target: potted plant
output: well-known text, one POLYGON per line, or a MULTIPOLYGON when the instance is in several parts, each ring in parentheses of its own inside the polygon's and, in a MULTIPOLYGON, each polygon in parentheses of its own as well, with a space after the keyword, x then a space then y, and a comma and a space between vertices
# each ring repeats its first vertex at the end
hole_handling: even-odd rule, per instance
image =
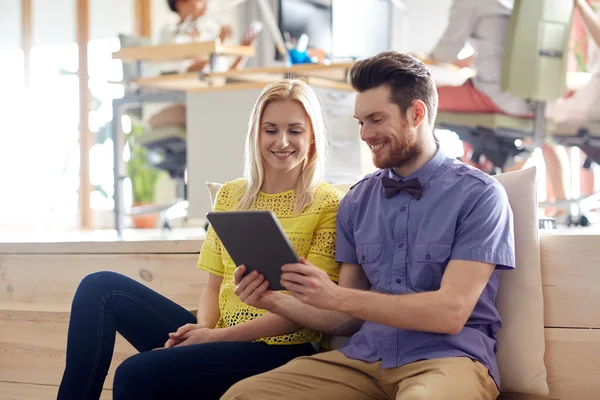
MULTIPOLYGON (((143 145, 136 143, 136 139, 144 133, 142 125, 132 122, 131 132, 127 136, 127 142, 130 152, 130 157, 126 164, 127 172, 131 182, 132 190, 132 208, 147 207, 150 211, 155 205, 155 193, 157 182, 162 172, 152 167, 148 161, 147 149, 143 145)), ((159 217, 158 211, 152 212, 151 211, 138 214, 134 213, 133 218, 134 227, 139 229, 148 228, 155 228, 159 217)))

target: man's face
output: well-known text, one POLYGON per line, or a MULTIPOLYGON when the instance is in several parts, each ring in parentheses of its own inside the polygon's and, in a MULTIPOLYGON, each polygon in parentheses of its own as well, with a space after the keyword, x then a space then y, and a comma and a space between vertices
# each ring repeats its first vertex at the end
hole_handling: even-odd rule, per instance
POLYGON ((202 16, 206 13, 207 9, 207 4, 208 0, 179 0, 176 4, 177 10, 180 16, 184 17, 191 16, 196 19, 202 16))
POLYGON ((400 109, 396 104, 391 102, 390 89, 386 85, 357 94, 355 106, 355 117, 359 121, 361 138, 371 149, 374 165, 381 169, 408 166, 418 158, 422 151, 421 147, 417 140, 416 130, 409 125, 406 115, 402 115, 400 109))

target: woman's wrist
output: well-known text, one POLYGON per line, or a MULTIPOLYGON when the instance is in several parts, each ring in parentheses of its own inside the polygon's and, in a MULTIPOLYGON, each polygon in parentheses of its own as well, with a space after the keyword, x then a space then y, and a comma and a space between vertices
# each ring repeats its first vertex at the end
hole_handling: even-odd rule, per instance
POLYGON ((225 328, 217 328, 211 329, 211 337, 213 342, 239 341, 244 341, 239 336, 240 331, 239 330, 239 325, 225 328))

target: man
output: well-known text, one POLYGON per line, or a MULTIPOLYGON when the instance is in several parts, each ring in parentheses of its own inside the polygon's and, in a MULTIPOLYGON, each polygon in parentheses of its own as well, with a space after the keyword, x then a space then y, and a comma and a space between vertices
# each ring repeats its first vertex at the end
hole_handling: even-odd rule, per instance
POLYGON ((499 269, 514 269, 514 244, 512 214, 505 191, 495 179, 444 154, 434 139, 433 128, 437 110, 437 90, 427 67, 411 56, 395 52, 386 52, 355 63, 349 74, 350 83, 357 92, 355 115, 361 128, 360 135, 372 150, 374 163, 380 169, 353 186, 341 203, 337 218, 336 261, 342 263, 339 285, 332 284, 327 275, 305 261, 283 267, 282 283, 291 294, 267 291, 268 283, 255 272, 242 279, 244 266, 236 271, 237 293, 246 303, 277 313, 300 324, 337 335, 353 335, 342 349, 294 360, 282 367, 236 384, 224 395, 223 399, 441 399, 473 400, 494 399, 498 396, 499 374, 495 356, 497 345, 495 334, 502 324, 494 304, 499 282, 499 269))

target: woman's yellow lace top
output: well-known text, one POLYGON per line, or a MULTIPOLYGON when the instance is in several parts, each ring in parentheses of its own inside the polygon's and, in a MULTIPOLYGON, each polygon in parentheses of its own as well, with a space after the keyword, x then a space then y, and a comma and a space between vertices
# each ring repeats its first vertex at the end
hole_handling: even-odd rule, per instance
MULTIPOLYGON (((295 193, 293 190, 277 194, 267 194, 260 192, 250 210, 270 210, 275 214, 287 235, 297 254, 328 273, 331 279, 337 283, 339 275, 340 265, 335 262, 334 254, 335 250, 336 220, 337 210, 343 194, 331 185, 322 182, 316 189, 313 202, 300 215, 294 212, 295 193)), ((268 312, 244 304, 234 293, 235 288, 233 275, 236 266, 222 245, 215 232, 209 227, 199 258, 198 268, 223 277, 219 297, 220 318, 215 328, 224 328, 247 322, 268 312)), ((242 179, 224 184, 217 196, 214 207, 215 211, 234 211, 248 183, 242 179)), ((296 332, 279 336, 264 338, 257 340, 271 344, 297 344, 320 341, 321 333, 304 328, 296 332)))

